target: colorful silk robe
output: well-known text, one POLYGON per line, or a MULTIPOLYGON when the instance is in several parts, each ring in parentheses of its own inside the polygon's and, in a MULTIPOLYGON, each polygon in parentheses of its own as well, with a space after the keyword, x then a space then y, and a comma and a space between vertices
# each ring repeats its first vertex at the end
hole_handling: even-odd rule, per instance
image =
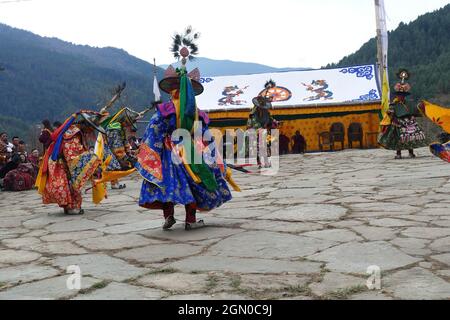
MULTIPOLYGON (((423 101, 421 106, 421 110, 425 116, 426 116, 437 125, 441 127, 446 133, 450 133, 450 109, 431 103, 427 101, 423 101)), ((430 145, 430 149, 433 154, 438 157, 445 161, 450 162, 450 141, 440 141, 443 143, 436 142, 430 145)))
POLYGON ((419 112, 404 102, 396 101, 390 105, 389 113, 392 120, 390 125, 382 126, 382 132, 381 132, 378 140, 381 146, 382 146, 386 149, 393 150, 408 150, 423 147, 428 144, 425 134, 416 121, 416 116, 420 116, 419 112))
POLYGON ((109 126, 106 129, 108 145, 109 148, 118 160, 121 161, 127 156, 127 149, 131 149, 126 137, 125 131, 119 123, 114 123, 117 125, 113 127, 109 126))
POLYGON ((44 204, 50 204, 55 203, 66 209, 80 209, 82 202, 81 190, 91 178, 97 169, 101 162, 95 154, 91 154, 83 143, 83 136, 81 131, 76 125, 72 125, 63 135, 61 147, 61 156, 55 161, 51 159, 48 160, 48 171, 46 183, 44 191, 42 195, 44 204))
MULTIPOLYGON (((144 179, 140 195, 139 206, 151 209, 161 209, 163 203, 169 203, 185 205, 190 204, 196 204, 197 210, 208 211, 218 207, 230 200, 232 196, 224 176, 227 168, 223 165, 217 163, 218 155, 213 153, 208 162, 209 169, 214 174, 217 184, 216 190, 210 191, 189 172, 189 166, 184 165, 182 160, 183 156, 180 152, 180 144, 172 140, 172 134, 177 128, 177 123, 175 107, 171 101, 159 106, 150 121, 139 150, 136 168, 144 179)), ((208 118, 204 113, 198 112, 203 125, 203 134, 208 128, 208 118)))

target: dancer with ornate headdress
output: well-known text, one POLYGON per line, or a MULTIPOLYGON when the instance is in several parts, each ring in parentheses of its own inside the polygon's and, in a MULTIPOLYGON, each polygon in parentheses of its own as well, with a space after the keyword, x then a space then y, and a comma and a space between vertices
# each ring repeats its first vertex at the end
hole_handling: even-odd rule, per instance
MULTIPOLYGON (((266 168, 270 168, 271 166, 268 156, 270 153, 270 149, 272 141, 271 134, 271 130, 277 128, 279 124, 271 115, 269 111, 272 107, 272 103, 273 97, 270 96, 270 90, 276 87, 276 83, 272 80, 268 80, 265 85, 265 90, 258 96, 252 100, 254 106, 249 115, 249 118, 247 122, 247 129, 252 129, 256 131, 257 139, 253 142, 257 144, 256 148, 257 152, 257 164, 261 170, 262 166, 261 157, 261 152, 263 152, 264 164, 266 168), (264 143, 267 142, 268 153, 261 150, 261 143, 264 143)), ((251 147, 255 146, 248 146, 251 147)))
POLYGON ((408 70, 402 69, 397 75, 401 81, 395 85, 395 97, 385 117, 381 123, 382 129, 378 141, 380 145, 386 149, 398 151, 395 159, 402 159, 402 150, 408 150, 410 158, 415 158, 414 149, 426 146, 427 143, 425 134, 416 121, 416 117, 421 116, 420 112, 416 107, 411 105, 405 98, 410 95, 411 85, 406 82, 410 76, 408 70))
POLYGON ((200 83, 200 74, 197 68, 188 74, 186 64, 198 51, 195 41, 199 35, 188 28, 184 34, 176 34, 174 38, 173 51, 175 58, 182 58, 181 68, 175 70, 171 65, 167 70, 164 78, 159 84, 160 89, 171 95, 171 102, 159 104, 145 132, 138 153, 137 169, 144 179, 140 195, 139 205, 145 208, 163 210, 165 221, 162 229, 169 230, 175 224, 174 209, 175 205, 184 205, 186 213, 185 230, 204 226, 203 220, 197 221, 196 211, 209 211, 222 205, 226 202, 231 200, 232 196, 225 180, 226 179, 238 190, 237 186, 232 182, 230 170, 221 160, 212 137, 208 139, 208 128, 209 120, 207 115, 196 107, 195 96, 203 93, 203 87, 200 83), (182 139, 178 139, 178 133, 184 134, 182 139))

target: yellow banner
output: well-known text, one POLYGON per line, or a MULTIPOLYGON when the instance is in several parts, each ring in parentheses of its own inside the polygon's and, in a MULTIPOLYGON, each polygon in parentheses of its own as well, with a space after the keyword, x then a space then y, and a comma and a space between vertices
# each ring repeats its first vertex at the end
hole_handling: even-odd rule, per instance
POLYGON ((424 112, 427 117, 432 121, 439 126, 448 133, 450 133, 450 108, 443 107, 435 104, 433 104, 427 101, 423 101, 423 104, 424 108, 420 111, 424 112))

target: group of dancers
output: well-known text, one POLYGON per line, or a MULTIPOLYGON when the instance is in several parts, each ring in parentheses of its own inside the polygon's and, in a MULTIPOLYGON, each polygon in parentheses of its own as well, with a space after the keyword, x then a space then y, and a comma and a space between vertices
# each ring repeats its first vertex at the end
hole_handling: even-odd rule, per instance
MULTIPOLYGON (((94 204, 100 204, 107 196, 106 183, 116 184, 119 180, 137 171, 143 179, 139 200, 139 207, 163 211, 164 219, 163 230, 170 230, 177 222, 173 212, 176 205, 185 206, 185 230, 204 226, 203 221, 197 220, 196 211, 210 211, 233 199, 228 183, 235 191, 241 191, 232 179, 230 167, 224 162, 212 137, 208 132, 209 120, 207 114, 197 108, 195 97, 203 92, 204 88, 200 82, 200 73, 197 68, 188 74, 186 64, 196 53, 196 46, 191 45, 196 37, 189 31, 183 36, 176 36, 173 50, 176 57, 181 58, 181 67, 176 69, 170 66, 159 84, 159 88, 170 95, 170 101, 165 103, 153 103, 152 107, 140 113, 125 107, 111 115, 108 110, 120 97, 125 85, 119 86, 110 102, 100 111, 82 110, 72 115, 57 129, 51 135, 51 142, 42 161, 36 184, 45 204, 58 204, 67 215, 82 215, 82 191, 89 187, 92 191, 94 204), (130 153, 127 136, 130 131, 136 131, 136 124, 151 108, 153 113, 136 155, 130 153), (88 143, 89 137, 95 137, 95 151, 89 152, 88 143), (174 134, 178 129, 188 133, 178 140, 174 134)), ((411 158, 415 158, 414 149, 428 144, 426 136, 416 121, 417 116, 426 115, 450 134, 450 110, 424 101, 415 109, 407 100, 411 87, 407 82, 409 75, 408 71, 402 69, 398 75, 401 81, 395 85, 395 97, 381 124, 382 131, 379 137, 381 147, 397 151, 396 159, 402 159, 402 150, 408 150, 411 158)), ((257 130, 270 129, 277 122, 269 115, 270 101, 265 97, 254 98, 255 106, 249 117, 248 127, 257 130)), ((450 163, 450 141, 431 145, 431 152, 450 163)), ((258 156, 258 166, 263 165, 258 156)))
POLYGON ((186 63, 196 51, 184 46, 177 53, 182 59, 181 68, 168 67, 159 88, 170 95, 170 102, 155 104, 141 114, 127 107, 114 114, 110 114, 108 110, 119 97, 125 86, 120 86, 112 100, 101 111, 82 110, 70 116, 51 136, 51 143, 44 156, 36 184, 45 204, 58 204, 67 215, 82 215, 82 191, 86 189, 88 183, 92 183, 93 203, 100 204, 106 196, 106 183, 117 181, 137 171, 143 179, 139 201, 139 205, 144 208, 162 210, 165 218, 163 229, 168 230, 177 222, 174 215, 175 205, 184 205, 186 210, 185 229, 188 230, 204 226, 203 221, 197 221, 196 211, 209 211, 231 200, 232 196, 228 183, 237 191, 241 191, 232 179, 230 170, 215 147, 214 139, 207 134, 209 121, 208 116, 197 108, 195 97, 203 92, 198 69, 188 73, 186 67, 186 63), (154 111, 136 155, 130 154, 127 144, 127 135, 151 108, 154 111), (96 133, 95 152, 89 152, 87 140, 96 133), (178 140, 174 132, 181 129, 188 134, 178 140))

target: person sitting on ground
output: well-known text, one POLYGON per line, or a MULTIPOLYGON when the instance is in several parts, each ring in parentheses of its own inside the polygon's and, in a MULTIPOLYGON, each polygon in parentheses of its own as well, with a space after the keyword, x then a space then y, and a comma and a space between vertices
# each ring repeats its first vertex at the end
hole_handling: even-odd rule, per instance
POLYGON ((6 174, 4 178, 3 184, 5 191, 25 191, 33 189, 36 179, 38 172, 38 168, 28 161, 25 155, 24 148, 25 144, 19 144, 19 152, 15 154, 14 159, 18 161, 17 167, 6 174))
POLYGON ((33 149, 31 153, 28 155, 27 162, 33 165, 34 170, 35 168, 36 175, 36 177, 39 170, 40 161, 40 157, 39 150, 37 149, 33 149))
MULTIPOLYGON (((23 162, 24 155, 19 154, 21 153, 15 152, 10 159, 0 170, 0 179, 2 179, 11 171, 17 168, 19 164, 23 162)), ((26 156, 25 159, 26 161, 26 156)))

